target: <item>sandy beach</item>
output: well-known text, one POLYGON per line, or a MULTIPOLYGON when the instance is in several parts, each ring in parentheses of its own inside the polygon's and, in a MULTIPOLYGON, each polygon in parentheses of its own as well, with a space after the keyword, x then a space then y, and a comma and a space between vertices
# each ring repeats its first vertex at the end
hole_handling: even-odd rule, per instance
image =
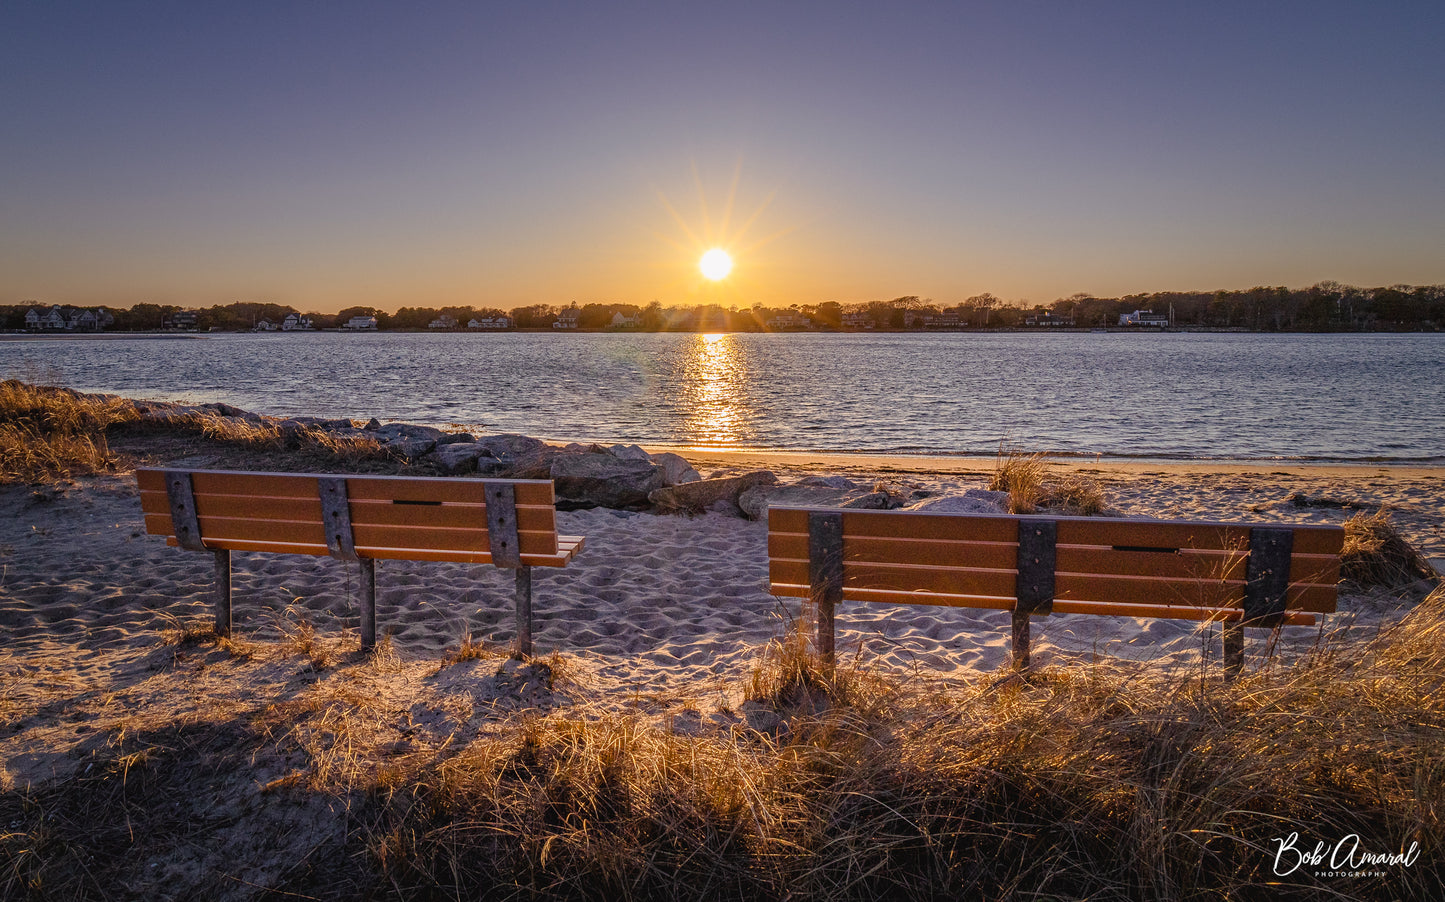
MULTIPOLYGON (((83 759, 88 736, 104 735, 108 718, 131 716, 113 697, 130 687, 168 633, 210 621, 211 558, 181 551, 144 532, 134 477, 123 471, 42 486, 0 488, 0 627, 8 638, 0 654, 6 719, 15 726, 34 716, 62 686, 89 686, 65 725, 42 732, 11 728, 0 742, 6 786, 60 776, 83 759)), ((670 516, 599 508, 559 513, 559 531, 587 536, 587 547, 568 568, 535 571, 535 635, 539 655, 560 654, 577 686, 602 707, 622 711, 645 697, 659 723, 690 711, 723 728, 735 722, 742 683, 768 641, 784 636, 799 604, 767 593, 766 524, 724 515, 670 516)), ((1387 509, 1400 532, 1439 568, 1445 567, 1445 472, 1417 469, 1089 462, 1068 467, 1099 480, 1116 515, 1184 519, 1341 523, 1356 512, 1387 509)), ((378 567, 378 626, 400 666, 426 669, 470 639, 501 654, 514 636, 510 575, 491 566, 389 561, 378 567)), ((839 654, 870 666, 945 681, 965 681, 1000 670, 1010 658, 1007 612, 849 603, 838 613, 839 654)), ((239 553, 234 556, 235 623, 241 641, 276 646, 310 633, 342 654, 356 648, 355 567, 329 558, 239 553)), ((1184 669, 1219 660, 1218 628, 1181 621, 1058 615, 1035 626, 1035 661, 1046 667, 1093 660, 1146 661, 1184 669)), ((817 472, 947 494, 984 487, 994 462, 688 451, 704 475, 726 474, 766 465, 786 479, 817 472)), ((1273 654, 1285 660, 1319 644, 1370 634, 1408 609, 1420 595, 1347 592, 1319 628, 1287 628, 1273 654)), ((1267 643, 1251 641, 1252 663, 1261 664, 1267 643)), ((244 696, 247 687, 227 684, 218 694, 244 696)), ((193 690, 171 682, 167 690, 187 697, 193 690)))

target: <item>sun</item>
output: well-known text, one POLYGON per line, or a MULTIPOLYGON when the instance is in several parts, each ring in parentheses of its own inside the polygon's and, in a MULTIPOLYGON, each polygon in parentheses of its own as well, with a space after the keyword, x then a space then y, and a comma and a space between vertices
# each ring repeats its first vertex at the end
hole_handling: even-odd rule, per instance
POLYGON ((699 262, 699 267, 703 275, 710 280, 717 281, 726 277, 732 269, 733 263, 731 256, 725 251, 719 248, 713 248, 704 253, 699 262))

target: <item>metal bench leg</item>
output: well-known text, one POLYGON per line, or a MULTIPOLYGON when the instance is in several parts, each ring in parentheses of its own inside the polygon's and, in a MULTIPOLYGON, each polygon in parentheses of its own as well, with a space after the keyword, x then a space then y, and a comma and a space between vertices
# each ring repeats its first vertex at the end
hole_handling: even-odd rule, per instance
POLYGON ((1226 621, 1223 626, 1223 641, 1225 676, 1226 681, 1232 681, 1240 675, 1243 667, 1244 637, 1244 627, 1238 622, 1226 621))
POLYGON ((373 649, 376 643, 375 578, 375 560, 368 558, 359 558, 360 578, 359 584, 361 647, 365 649, 373 649))
POLYGON ((1014 611, 1012 615, 1012 632, 1013 666, 1015 670, 1023 671, 1030 668, 1030 648, 1031 638, 1029 617, 1027 613, 1014 611))
POLYGON ((215 588, 216 620, 215 630, 218 636, 230 638, 232 627, 232 596, 230 551, 223 549, 214 550, 216 584, 215 588))
POLYGON ((513 657, 519 658, 533 654, 532 631, 532 593, 531 566, 521 566, 515 569, 516 589, 517 638, 517 646, 513 657))

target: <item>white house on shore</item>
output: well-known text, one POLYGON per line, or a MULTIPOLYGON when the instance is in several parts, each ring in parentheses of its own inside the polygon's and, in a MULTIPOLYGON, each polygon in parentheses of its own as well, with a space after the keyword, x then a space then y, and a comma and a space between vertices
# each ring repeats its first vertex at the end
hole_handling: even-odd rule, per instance
POLYGON ((842 325, 845 329, 872 329, 876 328, 876 322, 872 314, 863 312, 856 312, 844 314, 841 321, 842 325))
POLYGON ((32 331, 102 331, 108 326, 114 323, 114 316, 103 307, 91 309, 54 305, 44 312, 34 308, 28 309, 25 318, 25 328, 32 331))
POLYGON ((428 328, 440 330, 457 328, 458 322, 453 316, 443 314, 428 323, 428 328))
POLYGON ((375 331, 379 325, 376 316, 352 316, 346 323, 342 324, 341 328, 348 330, 359 331, 375 331))
POLYGON ((283 321, 280 326, 281 331, 313 331, 314 327, 311 319, 296 313, 290 313, 283 321))
POLYGON ((640 316, 636 315, 627 315, 619 312, 614 314, 610 322, 610 328, 619 329, 633 329, 638 328, 640 321, 640 316))
POLYGON ((553 323, 553 329, 577 329, 580 316, 580 309, 574 306, 563 309, 560 313, 557 321, 553 323))
POLYGON ((504 316, 498 316, 494 317, 485 317, 480 319, 474 318, 468 321, 467 328, 472 329, 508 329, 512 327, 512 322, 511 318, 504 316))
POLYGON ((1131 325, 1153 327, 1166 327, 1170 325, 1170 317, 1165 314, 1157 314, 1150 310, 1135 310, 1134 312, 1120 315, 1119 326, 1127 326, 1131 325))
POLYGON ((258 332, 269 332, 278 331, 279 325, 265 318, 261 318, 254 323, 253 327, 253 331, 258 332))

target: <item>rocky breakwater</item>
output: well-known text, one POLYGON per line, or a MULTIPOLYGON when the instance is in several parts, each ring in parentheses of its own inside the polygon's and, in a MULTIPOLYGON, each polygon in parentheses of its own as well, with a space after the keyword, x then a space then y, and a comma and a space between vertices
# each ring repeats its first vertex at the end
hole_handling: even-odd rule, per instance
POLYGON ((860 482, 841 475, 811 476, 785 481, 769 470, 718 471, 705 478, 683 457, 673 452, 651 453, 636 445, 552 444, 523 434, 476 435, 417 424, 369 422, 311 417, 271 418, 222 404, 187 405, 162 402, 134 402, 139 420, 164 428, 197 428, 210 437, 267 434, 283 447, 297 448, 306 438, 324 434, 369 446, 400 472, 431 475, 553 480, 559 510, 602 508, 696 515, 710 512, 762 520, 771 506, 788 505, 850 509, 907 509, 987 512, 1001 510, 1003 494, 973 489, 961 496, 945 496, 882 482, 860 482))

